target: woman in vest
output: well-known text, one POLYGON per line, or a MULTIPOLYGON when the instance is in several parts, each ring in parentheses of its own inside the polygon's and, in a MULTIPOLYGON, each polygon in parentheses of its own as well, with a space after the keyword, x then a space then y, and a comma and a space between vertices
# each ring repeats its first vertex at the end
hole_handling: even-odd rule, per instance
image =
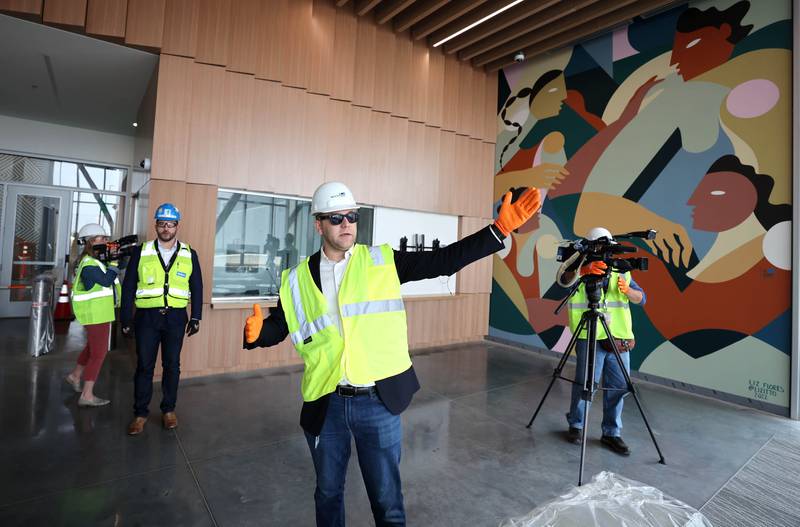
POLYGON ((109 400, 96 397, 93 389, 108 348, 111 322, 115 319, 115 309, 120 297, 117 262, 113 260, 108 267, 96 258, 95 245, 103 244, 108 241, 108 236, 99 224, 91 223, 82 227, 78 234, 78 243, 83 243, 83 249, 75 265, 71 303, 76 318, 87 330, 87 344, 78 358, 74 370, 64 379, 75 391, 81 393, 78 405, 85 407, 103 406, 109 404, 109 400), (84 382, 82 388, 81 378, 84 382))

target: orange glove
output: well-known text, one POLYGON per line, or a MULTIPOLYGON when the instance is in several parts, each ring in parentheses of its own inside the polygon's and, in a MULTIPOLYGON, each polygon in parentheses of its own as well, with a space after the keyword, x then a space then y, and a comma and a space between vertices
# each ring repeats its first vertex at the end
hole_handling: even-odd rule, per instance
POLYGON ((597 275, 603 275, 608 266, 602 261, 593 261, 589 263, 584 265, 580 269, 580 275, 583 276, 588 274, 597 275))
POLYGON ((511 191, 505 193, 497 218, 494 224, 503 235, 507 236, 513 231, 521 226, 535 213, 540 209, 541 203, 541 196, 538 188, 528 188, 513 204, 511 203, 512 195, 511 191))
POLYGON ((618 288, 621 293, 626 294, 627 294, 630 288, 629 284, 627 283, 623 277, 619 277, 618 280, 618 288))
POLYGON ((245 340, 249 345, 259 339, 263 324, 263 317, 260 304, 253 304, 253 315, 247 318, 244 331, 245 333, 245 340))

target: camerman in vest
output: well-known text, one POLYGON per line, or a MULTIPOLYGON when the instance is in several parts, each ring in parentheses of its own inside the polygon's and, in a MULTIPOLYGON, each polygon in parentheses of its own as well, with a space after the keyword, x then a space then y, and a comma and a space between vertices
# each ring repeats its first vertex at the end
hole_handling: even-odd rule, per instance
POLYGON ((87 332, 87 343, 77 360, 75 368, 64 380, 77 392, 81 393, 78 405, 84 407, 94 407, 107 405, 111 401, 94 396, 93 389, 108 349, 111 322, 115 321, 115 307, 119 306, 120 294, 120 285, 118 279, 118 262, 114 260, 107 266, 99 260, 93 246, 108 243, 108 236, 101 225, 93 223, 82 226, 78 233, 78 238, 83 244, 83 250, 77 262, 71 295, 71 304, 74 315, 87 332), (80 385, 82 377, 85 385, 80 385))
POLYGON ((355 440, 360 465, 376 525, 406 525, 399 469, 402 438, 400 414, 408 406, 419 386, 408 351, 406 316, 400 290, 401 283, 452 274, 465 266, 503 248, 503 239, 540 209, 539 190, 530 189, 512 204, 511 191, 507 194, 495 223, 443 249, 429 252, 399 252, 386 245, 371 247, 355 243, 359 208, 350 190, 340 182, 327 182, 314 192, 311 212, 315 217, 315 226, 322 239, 322 249, 282 274, 279 303, 264 320, 259 305, 254 305, 254 314, 247 319, 244 332, 245 348, 276 345, 289 336, 305 364, 302 386, 303 406, 300 417, 317 474, 315 497, 317 526, 344 525, 344 486, 352 436, 355 440))
POLYGON ((178 426, 175 410, 180 372, 180 356, 184 335, 191 336, 198 332, 201 316, 203 292, 202 276, 197 254, 188 244, 178 241, 177 236, 180 218, 180 211, 169 202, 158 206, 155 217, 156 240, 149 240, 133 251, 123 283, 121 312, 122 332, 127 337, 136 336, 137 366, 134 382, 134 418, 128 428, 128 435, 141 434, 147 419, 152 392, 152 378, 160 344, 163 367, 161 412, 164 429, 172 429, 178 426), (186 308, 191 301, 191 319, 187 314, 186 308), (134 303, 136 308, 135 319, 133 315, 134 303))
MULTIPOLYGON (((611 389, 603 391, 602 443, 618 454, 629 455, 631 451, 621 437, 623 398, 627 391, 627 384, 617 361, 605 330, 598 321, 595 369, 595 384, 603 380, 602 386, 611 389)), ((632 278, 629 272, 622 274, 612 270, 603 280, 602 286, 601 311, 615 339, 625 370, 630 371, 630 351, 634 338, 629 303, 644 304, 646 299, 644 292, 632 278)), ((567 440, 580 445, 585 401, 581 398, 581 394, 587 359, 587 338, 585 328, 576 340, 576 384, 572 385, 571 405, 567 417, 568 425, 567 440)), ((584 311, 588 310, 588 299, 584 284, 582 282, 568 304, 570 329, 574 334, 584 311)), ((592 261, 580 267, 580 275, 606 275, 607 265, 601 261, 592 261)), ((605 228, 597 227, 590 230, 586 237, 589 241, 605 237, 613 243, 612 234, 605 228)), ((563 285, 572 283, 575 277, 575 271, 559 274, 559 283, 563 285)))

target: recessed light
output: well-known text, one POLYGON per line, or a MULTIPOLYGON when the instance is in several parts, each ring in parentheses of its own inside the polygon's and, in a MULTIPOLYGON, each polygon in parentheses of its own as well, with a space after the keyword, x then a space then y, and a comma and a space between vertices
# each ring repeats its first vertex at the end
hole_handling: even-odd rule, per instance
POLYGON ((133 122, 132 125, 134 127, 138 127, 138 123, 137 122, 133 122))

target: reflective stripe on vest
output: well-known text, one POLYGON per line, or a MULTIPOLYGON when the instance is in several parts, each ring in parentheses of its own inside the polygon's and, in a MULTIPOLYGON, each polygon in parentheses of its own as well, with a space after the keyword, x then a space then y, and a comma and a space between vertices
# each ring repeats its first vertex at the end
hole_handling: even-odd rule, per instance
POLYGON ((333 322, 327 314, 322 315, 309 324, 306 319, 301 298, 299 282, 297 276, 297 267, 293 267, 289 272, 288 279, 294 307, 299 305, 300 309, 296 311, 296 315, 300 328, 290 334, 293 344, 300 345, 307 339, 329 326, 333 325, 333 322))
POLYGON ((302 385, 303 400, 312 401, 333 391, 344 376, 356 384, 366 384, 402 373, 412 365, 408 354, 406 317, 391 246, 368 247, 357 243, 348 261, 343 280, 339 288, 338 305, 329 306, 326 298, 315 283, 311 275, 308 258, 293 268, 283 272, 280 296, 292 342, 305 363, 302 385), (344 338, 328 312, 332 309, 339 309, 344 338))

